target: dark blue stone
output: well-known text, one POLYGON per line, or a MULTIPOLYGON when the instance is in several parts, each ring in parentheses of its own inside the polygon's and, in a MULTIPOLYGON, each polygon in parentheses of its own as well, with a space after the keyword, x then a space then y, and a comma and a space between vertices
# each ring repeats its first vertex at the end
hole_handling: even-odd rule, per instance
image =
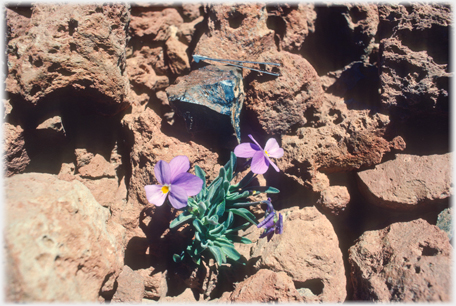
POLYGON ((169 102, 178 115, 183 117, 188 131, 194 133, 210 129, 215 130, 223 134, 231 134, 235 132, 238 142, 240 142, 240 136, 239 119, 244 99, 243 81, 242 76, 241 69, 230 66, 221 66, 209 65, 193 71, 188 75, 178 78, 176 84, 169 86, 166 90, 169 102))

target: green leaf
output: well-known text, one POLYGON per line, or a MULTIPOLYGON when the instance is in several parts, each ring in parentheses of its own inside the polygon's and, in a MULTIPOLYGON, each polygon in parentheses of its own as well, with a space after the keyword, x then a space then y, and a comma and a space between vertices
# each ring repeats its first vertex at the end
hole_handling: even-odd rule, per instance
POLYGON ((236 235, 227 235, 227 238, 233 241, 234 242, 242 243, 247 244, 249 244, 253 242, 250 239, 236 235))
POLYGON ((182 213, 171 222, 169 227, 171 228, 169 229, 173 229, 190 220, 196 217, 193 214, 189 213, 186 211, 185 211, 182 213))
POLYGON ((225 232, 225 234, 227 234, 237 231, 242 230, 250 226, 252 224, 249 222, 247 222, 242 225, 235 228, 229 229, 228 228, 225 232))
POLYGON ((220 224, 215 227, 211 230, 209 230, 208 234, 211 236, 216 236, 220 235, 220 234, 224 229, 224 224, 222 224, 224 223, 220 224))
POLYGON ((205 234, 205 228, 202 222, 198 219, 194 219, 192 224, 193 224, 194 227, 196 231, 200 232, 201 234, 205 234))
POLYGON ((224 222, 225 229, 229 229, 229 228, 233 222, 234 221, 234 217, 232 212, 228 212, 228 214, 227 218, 224 222))
POLYGON ((233 193, 233 194, 228 196, 227 199, 227 200, 232 201, 242 198, 245 198, 249 196, 250 194, 250 192, 249 191, 245 191, 241 193, 233 193))
POLYGON ((251 190, 263 193, 273 193, 273 194, 281 192, 279 190, 279 189, 273 187, 267 186, 256 186, 252 187, 245 188, 242 190, 251 190))
POLYGON ((251 223, 256 225, 257 223, 255 220, 255 216, 248 210, 244 208, 232 208, 227 211, 229 211, 234 212, 232 213, 240 216, 251 222, 251 223))
POLYGON ((255 174, 251 171, 243 178, 242 178, 240 182, 235 185, 232 185, 233 189, 236 190, 240 188, 243 188, 249 184, 255 176, 257 174, 255 174))
POLYGON ((203 187, 201 188, 205 189, 206 185, 206 173, 197 165, 195 165, 195 172, 196 176, 202 179, 203 181, 203 187))
POLYGON ((233 247, 229 247, 224 245, 224 246, 221 247, 222 253, 228 257, 229 258, 236 261, 240 259, 241 257, 240 253, 236 251, 237 250, 233 247))
POLYGON ((217 215, 221 217, 224 215, 225 211, 225 201, 224 199, 220 202, 221 203, 217 205, 216 214, 217 215))
POLYGON ((212 253, 216 260, 219 265, 222 265, 224 262, 224 257, 219 247, 215 246, 209 246, 209 249, 211 253, 212 253))
POLYGON ((218 194, 220 184, 223 182, 223 179, 219 177, 214 181, 212 182, 210 187, 208 189, 208 193, 207 198, 210 202, 211 201, 213 197, 217 192, 218 194))

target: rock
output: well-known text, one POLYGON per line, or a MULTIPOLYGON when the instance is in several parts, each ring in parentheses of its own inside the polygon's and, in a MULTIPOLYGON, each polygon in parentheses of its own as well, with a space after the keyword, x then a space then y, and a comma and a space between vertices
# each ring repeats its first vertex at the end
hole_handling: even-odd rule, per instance
POLYGON ((447 64, 438 64, 430 57, 426 51, 414 51, 404 45, 396 38, 389 38, 381 41, 381 60, 380 67, 381 95, 381 102, 384 107, 389 109, 398 107, 405 110, 411 115, 433 112, 444 113, 448 113, 448 97, 449 73, 447 64))
POLYGON ((177 36, 178 28, 174 26, 170 26, 169 29, 170 36, 165 43, 166 47, 166 54, 168 58, 169 62, 169 68, 171 73, 175 75, 180 75, 187 71, 190 67, 190 64, 187 52, 188 46, 180 41, 177 36))
POLYGON ((452 224, 452 208, 446 208, 441 212, 439 213, 436 226, 446 233, 450 241, 452 240, 454 230, 452 224))
MULTIPOLYGON (((265 3, 260 3, 256 4, 250 3, 248 4, 227 5, 219 4, 213 4, 204 6, 208 19, 208 31, 203 34, 195 47, 194 54, 202 55, 213 58, 259 61, 258 56, 269 50, 276 50, 276 46, 274 40, 274 31, 268 28, 267 24, 268 14, 265 3)), ((244 69, 244 76, 250 73, 250 70, 244 69)))
POLYGON ((201 10, 202 5, 197 3, 182 3, 182 7, 183 15, 191 21, 192 21, 200 17, 201 15, 200 8, 201 10))
POLYGON ((180 25, 177 34, 178 37, 188 45, 192 42, 196 29, 197 26, 204 21, 204 18, 205 17, 201 16, 189 23, 184 23, 180 25))
POLYGON ((78 171, 81 177, 86 178, 95 179, 105 177, 110 177, 112 178, 116 176, 116 173, 113 165, 106 160, 102 155, 98 154, 91 158, 89 163, 79 168, 78 171))
POLYGON ((36 127, 37 130, 41 129, 46 130, 51 130, 56 132, 65 134, 65 131, 63 125, 62 120, 60 116, 54 116, 52 117, 47 119, 41 123, 36 127))
POLYGON ((19 125, 15 125, 5 122, 3 125, 3 171, 7 177, 11 176, 14 174, 22 173, 30 163, 30 158, 26 150, 24 135, 24 129, 19 125))
POLYGON ((419 156, 404 154, 397 154, 396 159, 377 165, 374 169, 358 172, 360 191, 370 203, 381 206, 397 210, 404 210, 438 204, 448 199, 452 193, 452 183, 451 174, 452 172, 451 153, 441 155, 419 156))
POLYGON ((192 133, 205 132, 213 130, 217 130, 221 136, 228 137, 234 131, 239 142, 240 142, 240 114, 244 100, 243 81, 242 76, 238 68, 227 66, 218 66, 210 65, 193 71, 188 75, 177 79, 176 84, 169 87, 165 90, 168 96, 169 103, 180 116, 184 118, 186 125, 188 131, 192 133))
POLYGON ((117 289, 110 303, 116 302, 125 303, 125 302, 136 303, 140 303, 143 299, 145 287, 144 286, 144 282, 142 276, 138 272, 134 271, 129 267, 125 265, 122 270, 117 279, 117 289))
POLYGON ((165 298, 168 290, 167 277, 167 271, 162 268, 156 268, 152 267, 147 269, 141 269, 137 270, 142 276, 144 280, 145 291, 144 292, 144 298, 152 300, 157 300, 165 298))
POLYGON ((350 281, 353 288, 353 300, 381 302, 449 302, 451 293, 452 248, 446 235, 443 231, 421 219, 411 221, 395 223, 383 229, 365 232, 349 250, 349 261, 351 268, 350 281))
POLYGON ((119 196, 117 192, 119 187, 117 179, 113 178, 104 177, 99 179, 93 180, 95 179, 84 179, 76 178, 79 180, 89 189, 96 200, 99 204, 105 207, 109 208, 116 202, 121 200, 122 196, 119 200, 119 196))
POLYGON ((399 136, 394 137, 390 142, 383 137, 390 122, 389 116, 379 113, 371 114, 370 110, 349 110, 343 99, 330 95, 325 95, 322 106, 318 112, 313 114, 319 116, 308 126, 299 128, 294 135, 282 135, 282 141, 281 146, 284 150, 284 156, 277 161, 279 168, 283 170, 286 175, 302 185, 308 184, 313 185, 312 181, 316 175, 317 171, 326 173, 339 172, 345 172, 374 165, 380 163, 385 152, 389 152, 393 149, 402 150, 406 147, 403 139, 399 136))
POLYGON ((309 108, 318 109, 322 103, 322 90, 319 78, 313 67, 301 56, 286 52, 264 52, 256 60, 263 62, 268 62, 281 64, 279 77, 269 78, 267 81, 261 78, 255 79, 250 83, 246 92, 246 108, 252 110, 264 130, 268 134, 289 134, 294 130, 305 125, 307 121, 305 114, 309 108))
POLYGON ((103 284, 109 277, 118 275, 122 266, 123 251, 108 227, 109 211, 97 203, 88 189, 81 183, 75 180, 71 182, 61 181, 55 175, 34 173, 19 174, 5 180, 6 209, 5 246, 6 250, 8 287, 6 292, 7 300, 14 302, 96 302, 103 284))
POLYGON ((302 296, 304 302, 344 302, 346 297, 346 281, 343 261, 338 239, 329 220, 314 207, 305 207, 301 209, 296 207, 279 211, 284 216, 284 224, 283 235, 274 235, 270 242, 265 239, 260 239, 252 249, 252 257, 260 257, 255 266, 258 269, 266 269, 284 272, 291 277, 295 287, 298 291, 303 288, 308 288, 313 292, 313 296, 302 296))
POLYGON ((62 163, 62 166, 58 174, 58 180, 71 181, 75 179, 74 173, 75 175, 75 167, 74 163, 62 163))
POLYGON ((130 35, 140 37, 147 36, 154 41, 166 41, 169 37, 169 26, 178 26, 183 23, 183 19, 175 8, 165 8, 161 11, 157 11, 153 4, 149 7, 144 7, 140 9, 134 8, 132 11, 131 21, 129 25, 130 35))
POLYGON ((317 203, 326 211, 334 215, 338 215, 345 210, 347 206, 350 201, 350 194, 345 186, 331 186, 320 193, 320 198, 317 203))
POLYGON ((171 303, 175 304, 180 303, 196 303, 199 301, 195 298, 195 294, 191 288, 186 288, 180 295, 171 297, 172 296, 167 296, 159 300, 159 302, 171 303))
POLYGON ((12 34, 8 42, 8 75, 6 81, 6 91, 10 94, 20 95, 27 103, 35 105, 42 99, 52 93, 67 90, 80 96, 87 95, 95 103, 105 106, 101 112, 112 114, 125 109, 128 105, 124 102, 129 86, 128 78, 123 74, 125 63, 124 52, 127 40, 126 28, 130 18, 129 7, 121 4, 109 5, 75 5, 53 4, 33 4, 27 30, 12 34))
POLYGON ((280 49, 287 51, 295 51, 299 50, 306 37, 310 34, 315 32, 315 22, 317 15, 315 9, 315 5, 308 3, 304 4, 298 3, 297 6, 292 6, 285 4, 276 5, 269 9, 268 21, 271 20, 271 24, 274 24, 273 28, 274 28, 276 36, 280 37, 280 49), (278 24, 284 24, 285 26, 283 30, 278 24))
POLYGON ((236 285, 234 291, 220 299, 216 302, 245 303, 269 303, 273 302, 277 303, 302 302, 303 299, 295 288, 293 280, 283 271, 277 273, 266 269, 260 269, 258 272, 236 285))

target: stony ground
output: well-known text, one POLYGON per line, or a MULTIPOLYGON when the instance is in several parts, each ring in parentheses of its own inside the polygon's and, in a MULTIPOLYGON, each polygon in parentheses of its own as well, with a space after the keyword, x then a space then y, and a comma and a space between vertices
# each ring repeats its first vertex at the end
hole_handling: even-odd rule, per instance
POLYGON ((3 118, 4 148, 6 301, 192 302, 205 301, 225 302, 332 302, 369 301, 431 302, 451 300, 452 240, 450 197, 452 193, 452 162, 449 141, 449 39, 452 23, 451 6, 442 4, 378 5, 273 4, 213 5, 192 4, 156 6, 132 4, 6 6, 6 55, 7 69, 3 118), (170 161, 176 155, 188 155, 192 167, 200 165, 211 182, 238 142, 233 133, 221 136, 217 127, 189 134, 185 122, 168 100, 168 89, 205 64, 193 62, 192 53, 218 58, 281 63, 278 78, 243 68, 242 109, 240 117, 241 141, 247 142, 251 133, 262 144, 274 136, 286 153, 276 162, 282 172, 269 171, 258 178, 259 184, 278 187, 281 193, 271 195, 275 208, 284 215, 284 232, 268 241, 257 238, 262 231, 253 226, 241 233, 254 242, 248 245, 236 245, 246 264, 230 263, 219 267, 210 259, 200 267, 174 263, 170 258, 179 244, 179 235, 167 229, 176 212, 168 206, 155 207, 146 201, 144 186, 157 183, 152 171, 158 160, 170 161))

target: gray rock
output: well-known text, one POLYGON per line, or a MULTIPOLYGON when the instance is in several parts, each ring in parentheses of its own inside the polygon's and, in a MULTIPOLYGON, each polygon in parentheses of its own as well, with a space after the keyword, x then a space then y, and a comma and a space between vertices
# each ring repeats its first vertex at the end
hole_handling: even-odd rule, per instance
POLYGON ((437 227, 438 227, 446 233, 450 241, 452 239, 454 230, 452 224, 452 209, 450 208, 446 208, 440 213, 439 214, 437 220, 437 227))

